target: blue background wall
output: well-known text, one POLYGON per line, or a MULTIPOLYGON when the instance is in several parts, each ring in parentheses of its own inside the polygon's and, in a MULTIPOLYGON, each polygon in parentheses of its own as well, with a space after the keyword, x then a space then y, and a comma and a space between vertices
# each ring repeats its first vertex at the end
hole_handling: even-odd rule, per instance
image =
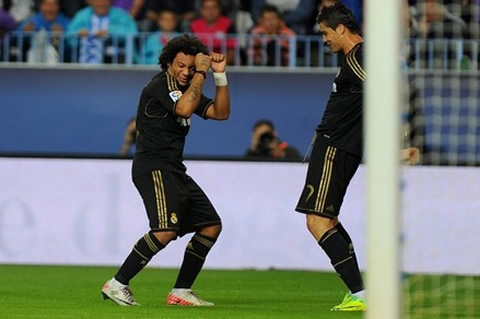
MULTIPOLYGON (((100 155, 116 155, 120 149, 127 121, 135 115, 138 99, 143 87, 158 70, 154 68, 143 69, 81 68, 67 67, 60 68, 0 68, 0 153, 42 153, 100 155)), ((222 122, 206 121, 194 116, 185 152, 187 156, 242 156, 249 145, 252 126, 257 119, 268 118, 274 122, 280 137, 299 149, 302 154, 307 150, 315 127, 321 119, 330 91, 335 72, 257 72, 242 69, 228 72, 232 103, 232 114, 230 120, 222 122)), ((415 74, 410 80, 421 92, 421 102, 425 117, 426 143, 432 158, 439 158, 431 163, 480 163, 480 106, 479 75, 466 73, 458 74, 432 72, 415 74)), ((214 96, 214 84, 211 75, 206 83, 205 94, 214 96)))
MULTIPOLYGON (((46 69, 2 68, 0 72, 0 113, 2 137, 0 141, 0 152, 80 153, 91 154, 116 154, 121 146, 126 123, 135 113, 139 96, 143 86, 158 70, 78 69, 46 69)), ((229 71, 232 105, 232 117, 226 122, 206 121, 194 117, 186 148, 186 155, 238 156, 243 154, 249 144, 252 126, 257 119, 266 118, 273 120, 280 137, 299 149, 303 154, 307 149, 315 127, 320 120, 329 94, 334 72, 318 73, 252 73, 247 71, 237 72, 229 71)), ((214 92, 213 80, 209 78, 205 90, 206 95, 213 96, 214 92)))

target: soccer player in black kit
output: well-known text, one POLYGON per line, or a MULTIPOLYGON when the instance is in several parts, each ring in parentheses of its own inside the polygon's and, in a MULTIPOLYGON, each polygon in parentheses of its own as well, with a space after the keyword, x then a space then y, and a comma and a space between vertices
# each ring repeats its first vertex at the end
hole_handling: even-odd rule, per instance
POLYGON ((183 163, 183 151, 193 113, 204 119, 225 120, 230 116, 230 101, 226 75, 226 60, 223 54, 209 53, 205 45, 197 38, 187 35, 183 35, 170 40, 161 52, 159 63, 162 69, 144 88, 141 94, 136 118, 137 136, 137 146, 132 168, 133 181, 143 200, 149 221, 150 231, 138 240, 115 276, 104 284, 102 291, 105 299, 110 299, 119 305, 128 306, 138 306, 128 285, 130 281, 151 259, 171 241, 190 232, 195 232, 186 248, 184 258, 174 287, 167 297, 166 304, 189 306, 213 306, 213 303, 203 300, 192 292, 191 288, 203 265, 208 253, 214 244, 221 231, 221 220, 207 196, 191 177, 186 174, 186 168, 183 163), (202 92, 209 69, 212 69, 216 86, 216 93, 213 100, 203 95, 202 92))
MULTIPOLYGON (((363 66, 363 40, 359 32, 359 28, 351 11, 339 2, 332 6, 323 8, 317 18, 324 41, 335 53, 342 52, 344 56, 340 69, 335 78, 330 96, 321 122, 316 129, 315 138, 304 188, 296 208, 298 212, 305 213, 307 218, 307 228, 330 259, 332 265, 350 291, 341 303, 330 310, 335 311, 364 311, 366 307, 363 282, 351 238, 337 218, 348 186, 359 166, 363 153, 363 86, 366 76, 363 66)), ((402 150, 402 161, 414 165, 418 160, 418 149, 411 148, 402 150)))

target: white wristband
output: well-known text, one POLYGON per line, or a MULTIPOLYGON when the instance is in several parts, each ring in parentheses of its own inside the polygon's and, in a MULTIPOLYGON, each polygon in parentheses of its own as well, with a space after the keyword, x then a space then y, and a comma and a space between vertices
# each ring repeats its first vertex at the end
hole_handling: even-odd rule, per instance
POLYGON ((213 73, 215 81, 215 84, 217 87, 226 86, 228 85, 227 77, 226 76, 226 72, 221 72, 223 73, 213 73))

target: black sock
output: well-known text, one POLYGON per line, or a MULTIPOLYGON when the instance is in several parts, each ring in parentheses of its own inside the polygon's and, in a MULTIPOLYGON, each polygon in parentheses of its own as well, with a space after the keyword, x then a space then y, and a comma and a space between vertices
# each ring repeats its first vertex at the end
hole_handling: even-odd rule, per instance
POLYGON ((191 288, 201 269, 205 261, 207 255, 216 240, 217 239, 196 233, 192 238, 188 244, 186 248, 183 262, 179 272, 177 280, 175 284, 174 288, 191 288))
MULTIPOLYGON (((350 254, 351 254, 356 266, 358 270, 358 272, 360 272, 360 268, 359 267, 358 262, 354 249, 353 242, 351 239, 351 238, 346 230, 341 223, 338 223, 335 227, 339 232, 342 236, 349 246, 350 254)), ((363 286, 363 281, 362 283, 362 288, 363 286)))
POLYGON ((340 232, 336 228, 332 228, 323 235, 319 242, 319 244, 326 253, 330 259, 331 263, 336 271, 340 276, 345 284, 353 294, 364 289, 361 275, 350 251, 349 245, 340 232))
POLYGON ((151 231, 145 234, 142 238, 140 238, 134 246, 131 252, 122 265, 115 276, 116 280, 125 285, 128 285, 130 280, 139 272, 143 269, 155 254, 165 247, 155 236, 151 231))

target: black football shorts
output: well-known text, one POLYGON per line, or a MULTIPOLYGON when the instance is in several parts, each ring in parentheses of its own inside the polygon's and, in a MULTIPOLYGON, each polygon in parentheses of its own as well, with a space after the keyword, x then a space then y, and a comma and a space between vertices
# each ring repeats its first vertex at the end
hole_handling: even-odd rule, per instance
POLYGON ((315 214, 323 217, 334 218, 339 215, 341 206, 349 184, 352 178, 359 166, 361 159, 334 146, 330 145, 323 138, 316 138, 308 167, 305 185, 295 210, 302 213, 311 214, 315 214))
POLYGON ((212 225, 221 224, 221 220, 215 209, 206 195, 203 191, 192 178, 184 173, 175 171, 174 170, 155 170, 145 174, 134 177, 133 181, 143 200, 146 210, 151 230, 156 231, 176 231, 180 237, 187 233, 193 232, 212 225))

